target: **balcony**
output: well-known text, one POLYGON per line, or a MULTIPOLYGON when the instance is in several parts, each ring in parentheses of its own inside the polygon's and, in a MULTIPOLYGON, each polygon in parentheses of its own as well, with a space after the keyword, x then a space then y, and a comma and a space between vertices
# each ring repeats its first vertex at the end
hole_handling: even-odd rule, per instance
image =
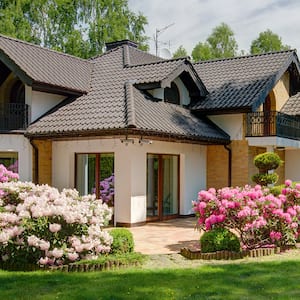
POLYGON ((29 106, 27 104, 17 103, 1 104, 0 102, 0 131, 21 130, 23 130, 27 128, 28 124, 29 106))
POLYGON ((297 140, 300 140, 300 118, 275 111, 268 112, 260 112, 248 113, 246 119, 247 124, 246 129, 246 137, 264 137, 275 136, 297 140))

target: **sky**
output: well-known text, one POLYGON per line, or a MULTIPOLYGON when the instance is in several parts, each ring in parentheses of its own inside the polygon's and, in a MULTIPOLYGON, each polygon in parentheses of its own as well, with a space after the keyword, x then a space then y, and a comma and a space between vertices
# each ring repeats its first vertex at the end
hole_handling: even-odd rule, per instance
POLYGON ((199 42, 204 42, 211 33, 214 28, 223 22, 230 26, 234 33, 234 35, 239 47, 239 51, 243 50, 249 53, 251 42, 259 36, 259 33, 269 29, 281 37, 283 44, 288 45, 293 49, 297 49, 298 56, 300 52, 300 0, 128 0, 129 8, 136 13, 140 12, 147 17, 148 23, 145 34, 150 37, 149 44, 151 53, 155 54, 155 46, 154 39, 156 30, 161 30, 158 35, 159 46, 158 49, 160 55, 165 54, 167 48, 172 54, 181 44, 185 48, 190 56, 194 46, 199 42))

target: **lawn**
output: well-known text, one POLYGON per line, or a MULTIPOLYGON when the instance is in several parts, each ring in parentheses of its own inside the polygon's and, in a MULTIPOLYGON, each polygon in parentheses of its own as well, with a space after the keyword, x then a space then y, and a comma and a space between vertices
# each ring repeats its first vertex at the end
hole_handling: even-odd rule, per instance
POLYGON ((189 269, 180 268, 168 269, 151 269, 133 268, 120 270, 84 273, 36 272, 14 272, 0 271, 0 299, 107 299, 217 299, 300 299, 300 257, 284 258, 275 255, 265 260, 253 259, 241 261, 225 262, 214 261, 189 269))

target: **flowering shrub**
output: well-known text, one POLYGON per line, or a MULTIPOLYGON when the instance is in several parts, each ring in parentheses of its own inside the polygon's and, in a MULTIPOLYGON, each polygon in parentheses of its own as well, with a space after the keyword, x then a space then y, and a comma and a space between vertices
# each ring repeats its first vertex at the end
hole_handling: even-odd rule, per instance
POLYGON ((45 185, 38 185, 11 180, 18 177, 14 174, 6 172, 4 167, 0 166, 1 173, 5 174, 1 177, 0 190, 0 262, 10 265, 34 264, 47 265, 60 265, 82 259, 90 259, 97 258, 100 254, 109 252, 112 238, 107 232, 101 230, 101 226, 105 225, 111 219, 112 213, 110 208, 92 195, 80 197, 76 190, 64 189, 61 193, 55 188, 45 185))
POLYGON ((106 203, 110 206, 113 206, 114 204, 114 175, 113 173, 110 177, 103 179, 105 180, 100 181, 100 196, 104 203, 106 203))
POLYGON ((231 188, 227 187, 219 190, 212 189, 200 191, 198 195, 198 201, 193 202, 193 207, 198 219, 197 227, 203 230, 208 231, 214 228, 222 227, 236 231, 239 235, 243 247, 249 249, 269 245, 277 245, 282 246, 294 244, 299 234, 300 204, 300 186, 299 184, 292 188, 291 181, 287 180, 280 196, 275 196, 269 192, 269 189, 264 189, 258 185, 253 188, 249 186, 241 188, 231 188))
MULTIPOLYGON (((111 176, 100 181, 99 185, 100 195, 101 200, 105 203, 112 207, 114 206, 114 180, 115 178, 113 173, 111 176)), ((96 194, 96 190, 95 186, 92 190, 92 194, 96 194)))

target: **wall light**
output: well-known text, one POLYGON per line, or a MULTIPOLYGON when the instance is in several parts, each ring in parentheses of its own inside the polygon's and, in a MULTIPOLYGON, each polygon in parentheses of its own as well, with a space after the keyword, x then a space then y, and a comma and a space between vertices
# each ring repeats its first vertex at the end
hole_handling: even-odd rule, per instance
POLYGON ((131 144, 129 143, 134 144, 134 139, 126 137, 127 138, 121 139, 120 138, 121 143, 123 143, 127 146, 129 145, 127 144, 131 144))
POLYGON ((151 144, 154 142, 152 140, 142 139, 142 137, 139 141, 140 146, 141 145, 146 144, 151 144))

